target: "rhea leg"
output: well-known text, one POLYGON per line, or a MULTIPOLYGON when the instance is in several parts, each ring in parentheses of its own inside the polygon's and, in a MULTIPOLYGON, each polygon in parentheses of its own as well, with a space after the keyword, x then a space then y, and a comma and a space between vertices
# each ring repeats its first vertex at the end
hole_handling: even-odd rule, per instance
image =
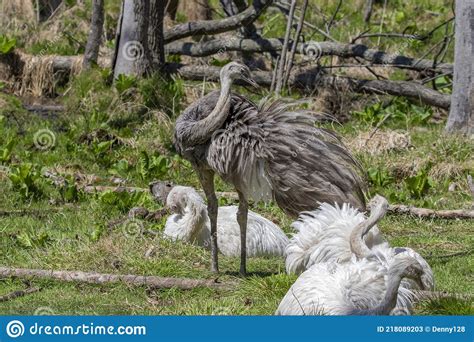
POLYGON ((218 207, 218 203, 214 188, 214 172, 207 170, 199 170, 198 172, 199 178, 206 196, 208 203, 208 215, 210 220, 211 228, 210 242, 211 244, 211 272, 218 273, 218 256, 217 233, 217 223, 218 207))
POLYGON ((247 230, 248 210, 248 203, 246 198, 245 198, 244 194, 237 190, 239 198, 239 206, 237 214, 237 220, 240 227, 241 243, 241 252, 240 273, 241 277, 246 275, 246 240, 247 242, 246 235, 247 230))

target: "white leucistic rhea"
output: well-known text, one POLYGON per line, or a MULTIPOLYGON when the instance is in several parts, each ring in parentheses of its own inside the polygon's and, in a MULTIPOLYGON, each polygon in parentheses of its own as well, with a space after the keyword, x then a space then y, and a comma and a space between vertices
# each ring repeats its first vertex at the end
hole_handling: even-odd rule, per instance
POLYGON ((374 204, 371 216, 367 219, 356 210, 344 205, 338 206, 322 205, 320 209, 310 213, 304 213, 293 226, 297 230, 286 250, 287 256, 286 265, 289 272, 302 273, 283 299, 276 314, 289 315, 313 315, 317 314, 334 315, 369 314, 410 314, 416 296, 413 290, 432 290, 434 286, 433 273, 426 261, 417 253, 409 248, 392 248, 384 241, 375 225, 386 213, 388 206, 386 199, 378 196, 373 200, 374 204))
MULTIPOLYGON (((176 186, 170 190, 166 200, 166 204, 173 214, 168 218, 165 226, 164 235, 172 239, 186 241, 210 249, 211 233, 207 207, 202 197, 192 187, 176 186)), ((247 245, 247 255, 251 257, 262 256, 283 256, 289 240, 285 234, 276 224, 256 213, 249 211, 248 218, 247 245)), ((241 255, 240 246, 240 227, 236 218, 238 206, 224 206, 219 208, 217 220, 217 227, 218 249, 223 255, 236 257, 241 255)))

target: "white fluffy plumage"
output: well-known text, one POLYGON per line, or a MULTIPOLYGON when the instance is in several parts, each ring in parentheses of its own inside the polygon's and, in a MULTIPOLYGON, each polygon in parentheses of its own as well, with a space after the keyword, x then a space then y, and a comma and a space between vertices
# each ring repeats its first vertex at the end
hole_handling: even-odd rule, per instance
MULTIPOLYGON (((175 186, 168 195, 166 203, 173 213, 167 220, 164 231, 164 235, 172 239, 186 241, 210 249, 210 223, 207 211, 207 207, 200 195, 192 187, 175 186)), ((279 227, 267 219, 249 210, 248 216, 247 237, 247 255, 251 257, 262 256, 283 256, 289 239, 279 227)), ((217 222, 217 238, 219 251, 226 256, 240 256, 240 229, 236 218, 238 206, 224 206, 219 208, 217 222)))
MULTIPOLYGON (((305 276, 298 280, 301 287, 310 292, 313 285, 318 288, 318 283, 311 284, 312 279, 320 271, 322 279, 332 268, 343 269, 342 274, 360 273, 363 268, 364 275, 357 276, 363 283, 365 278, 370 279, 377 277, 386 272, 400 253, 415 260, 421 265, 423 272, 421 279, 427 290, 432 290, 434 286, 433 272, 422 256, 410 248, 392 247, 385 241, 377 227, 373 226, 364 237, 364 242, 370 250, 371 264, 364 261, 357 262, 351 248, 350 239, 352 232, 358 225, 366 220, 366 216, 347 204, 334 206, 324 203, 316 211, 301 213, 300 218, 291 225, 298 232, 291 238, 286 250, 286 272, 300 274, 308 269, 305 276)), ((403 279, 398 289, 398 293, 396 310, 397 314, 410 314, 412 310, 412 303, 414 299, 413 290, 421 289, 418 284, 408 279, 403 279)), ((349 286, 346 280, 340 278, 341 284, 336 286, 349 286)), ((380 282, 375 281, 372 285, 383 289, 380 282)), ((336 283, 339 279, 332 278, 328 280, 331 284, 336 283)), ((342 310, 347 307, 341 305, 342 310)), ((366 291, 371 291, 369 286, 366 291)))
POLYGON ((399 315, 409 314, 414 295, 409 289, 399 287, 401 281, 408 281, 402 273, 405 268, 413 264, 422 272, 422 266, 408 253, 404 252, 394 257, 389 265, 380 262, 377 257, 364 258, 359 260, 354 256, 348 262, 340 264, 335 260, 314 265, 300 275, 280 303, 276 315, 380 315, 384 314, 399 315))
MULTIPOLYGON (((334 206, 323 202, 317 210, 301 213, 297 221, 292 223, 292 227, 296 232, 291 239, 286 249, 286 267, 287 273, 301 274, 301 273, 315 264, 332 260, 343 262, 350 260, 352 254, 349 243, 352 230, 360 223, 365 220, 365 215, 347 203, 340 206, 336 203, 334 206)), ((366 243, 369 248, 379 244, 386 244, 377 227, 373 227, 369 233, 364 237, 366 243)))

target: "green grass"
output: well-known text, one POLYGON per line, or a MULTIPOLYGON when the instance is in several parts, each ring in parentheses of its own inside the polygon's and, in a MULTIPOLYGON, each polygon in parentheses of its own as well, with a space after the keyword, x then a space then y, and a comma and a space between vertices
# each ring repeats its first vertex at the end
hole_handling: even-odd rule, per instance
MULTIPOLYGON (((155 234, 138 232, 135 225, 109 227, 109 222, 122 218, 131 207, 142 204, 152 210, 160 207, 146 195, 80 194, 69 201, 44 177, 34 178, 38 196, 23 197, 4 173, 0 177, 0 201, 2 211, 42 209, 43 213, 0 215, 0 265, 13 267, 70 270, 213 279, 210 270, 210 254, 206 250, 183 243, 172 243, 155 234), (152 257, 146 258, 145 253, 153 245, 156 251, 152 257)), ((110 184, 107 178, 118 173, 132 185, 145 186, 153 178, 171 179, 181 184, 199 185, 188 163, 177 157, 169 146, 169 129, 157 138, 154 132, 160 128, 146 115, 130 122, 125 128, 114 128, 109 123, 113 112, 98 100, 113 103, 112 108, 117 108, 131 100, 122 98, 114 91, 94 81, 99 95, 93 95, 94 87, 84 84, 80 77, 73 85, 68 112, 54 120, 31 117, 20 110, 14 98, 2 95, 13 110, 3 112, 0 141, 4 145, 9 137, 19 133, 10 158, 3 162, 3 168, 12 168, 31 162, 40 170, 56 168, 62 174, 78 171, 101 176, 104 184, 110 184), (99 135, 91 142, 79 139, 86 132, 92 132, 98 128, 117 136, 136 140, 136 144, 111 145, 99 153, 95 150, 102 139, 99 135), (51 149, 39 150, 34 143, 34 133, 46 127, 55 133, 56 143, 51 149), (143 151, 166 160, 160 169, 142 162, 139 156, 143 151), (80 88, 90 99, 77 106, 76 94, 80 88)), ((32 314, 36 309, 46 307, 58 314, 272 314, 295 277, 284 274, 284 260, 276 258, 270 259, 257 258, 249 260, 250 277, 241 281, 237 277, 238 259, 220 256, 221 281, 236 281, 238 285, 234 291, 217 291, 198 289, 191 291, 169 290, 156 291, 117 284, 102 286, 34 280, 33 285, 41 287, 43 291, 4 303, 0 307, 1 314, 32 314)), ((442 123, 407 124, 406 117, 386 121, 379 130, 407 128, 412 137, 412 148, 375 156, 362 153, 358 155, 365 169, 374 166, 384 168, 389 176, 384 187, 370 186, 371 193, 379 192, 388 197, 395 193, 407 203, 420 206, 427 205, 436 209, 469 208, 471 202, 465 178, 473 170, 469 160, 474 147, 469 140, 459 137, 449 137, 442 134, 442 123), (418 198, 412 196, 405 182, 405 176, 398 169, 416 159, 429 174, 440 165, 458 165, 457 172, 439 172, 431 181, 431 186, 418 198), (453 181, 460 185, 453 193, 446 189, 453 181)), ((393 246, 409 246, 420 252, 434 269, 437 290, 460 294, 472 294, 474 235, 472 222, 464 220, 449 220, 419 219, 406 216, 388 216, 381 224, 382 231, 393 246)), ((442 299, 421 303, 417 309, 419 314, 472 314, 472 305, 464 300, 442 299)), ((289 219, 274 205, 257 204, 251 208, 279 224, 287 233, 291 232, 289 219)), ((349 140, 361 132, 372 130, 374 123, 359 119, 335 128, 349 140)), ((20 280, 0 280, 0 293, 4 294, 25 286, 20 280)), ((156 223, 142 222, 145 231, 161 232, 163 221, 156 223)), ((219 180, 216 185, 219 190, 232 190, 219 180)))
MULTIPOLYGON (((151 210, 160 208, 148 195, 76 194, 70 178, 67 188, 58 189, 40 174, 46 169, 54 169, 60 174, 71 177, 75 173, 92 174, 101 177, 100 184, 110 185, 110 176, 120 176, 130 185, 144 187, 153 179, 169 179, 179 184, 199 186, 198 179, 188 163, 176 155, 171 143, 174 119, 191 99, 186 91, 198 85, 177 80, 166 81, 156 77, 144 81, 124 79, 112 87, 107 81, 111 70, 93 70, 76 77, 67 87, 67 96, 60 99, 68 110, 57 118, 43 118, 26 112, 17 98, 0 92, 0 211, 26 210, 23 214, 0 215, 0 266, 34 268, 212 279, 209 251, 190 245, 163 240, 159 235, 164 223, 141 222, 144 233, 133 229, 136 225, 110 227, 110 222, 123 218, 131 207, 141 204, 151 210), (30 183, 20 181, 14 186, 7 171, 31 163, 38 174, 30 183), (45 128, 54 133, 55 145, 42 151, 35 145, 35 133, 45 128), (153 245, 155 253, 150 257, 144 255, 153 245), (15 140, 11 150, 5 151, 10 140, 15 140)), ((439 209, 471 208, 472 202, 466 179, 468 174, 474 175, 472 139, 443 135, 444 119, 433 119, 437 111, 398 99, 384 109, 379 98, 368 104, 366 98, 355 95, 343 110, 351 114, 348 123, 332 126, 349 142, 363 132, 370 132, 388 115, 379 131, 398 130, 410 133, 412 147, 373 156, 364 151, 356 154, 363 168, 371 171, 369 194, 381 193, 393 202, 439 209), (457 184, 454 191, 447 190, 453 182, 457 184)), ((279 258, 255 258, 248 261, 249 278, 237 278, 239 259, 220 256, 221 280, 238 283, 233 291, 193 290, 152 290, 118 284, 101 286, 33 279, 32 285, 42 287, 40 292, 0 304, 0 314, 32 314, 49 310, 56 314, 272 314, 296 277, 284 273, 284 261, 279 258)), ((388 215, 379 226, 392 245, 413 247, 428 261, 434 270, 437 290, 455 294, 473 295, 474 229, 472 221, 424 219, 388 215)), ((389 1, 384 18, 382 5, 376 5, 370 32, 378 32, 382 21, 382 32, 426 32, 452 15, 450 2, 444 0, 389 1)), ((13 34, 19 46, 32 53, 70 54, 82 51, 85 35, 78 34, 78 41, 62 36, 55 40, 27 40, 28 34, 13 34)), ((343 3, 330 34, 337 40, 346 42, 366 28, 362 22, 362 1, 343 3)), ((371 38, 361 41, 368 46, 419 57, 445 35, 442 28, 426 41, 409 41, 371 38)), ((444 298, 421 302, 416 308, 416 314, 474 314, 472 300, 444 298)), ((334 13, 337 1, 311 1, 306 20, 322 28, 334 13)), ((252 209, 277 223, 289 234, 291 222, 275 204, 253 204, 252 209)), ((280 15, 270 11, 260 20, 266 24, 263 32, 266 37, 282 37, 285 27, 280 15)), ((0 295, 26 287, 19 279, 0 279, 0 295)), ((115 29, 119 1, 108 2, 107 31, 115 29)), ((305 39, 322 40, 322 36, 306 28, 305 39)), ((79 21, 71 17, 64 23, 80 32, 79 21)), ((218 179, 215 187, 220 191, 232 191, 231 187, 218 179)), ((407 73, 399 71, 388 74, 391 79, 406 79, 407 73)), ((87 5, 84 10, 79 10, 81 20, 89 17, 87 5)), ((447 51, 446 60, 452 62, 452 44, 447 51)), ((247 94, 255 101, 267 94, 247 94)), ((425 56, 432 59, 437 50, 425 56)), ((232 201, 221 200, 221 206, 232 201)), ((206 92, 213 86, 207 83, 206 92)))

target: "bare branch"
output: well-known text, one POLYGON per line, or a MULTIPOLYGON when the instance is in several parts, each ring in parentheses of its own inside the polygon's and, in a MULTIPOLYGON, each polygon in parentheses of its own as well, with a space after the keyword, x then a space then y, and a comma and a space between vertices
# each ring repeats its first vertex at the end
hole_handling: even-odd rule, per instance
POLYGON ((255 21, 263 11, 272 1, 270 0, 255 0, 249 8, 239 14, 219 20, 208 20, 192 22, 177 25, 169 29, 164 32, 164 41, 166 43, 198 34, 215 34, 233 30, 249 24, 255 21))
MULTIPOLYGON (((361 44, 346 44, 331 42, 311 42, 309 43, 299 43, 296 48, 296 52, 300 53, 310 47, 317 48, 322 56, 334 55, 344 58, 350 58, 359 57, 376 65, 388 65, 400 68, 418 71, 435 71, 440 73, 451 74, 453 70, 453 65, 446 63, 438 64, 434 69, 432 60, 414 58, 401 55, 390 54, 385 52, 373 49, 361 44)), ((176 42, 166 45, 167 53, 174 54, 187 55, 197 57, 207 56, 224 51, 268 52, 281 51, 283 44, 282 39, 247 39, 232 38, 228 39, 217 39, 206 42, 199 43, 185 42, 176 42)))

